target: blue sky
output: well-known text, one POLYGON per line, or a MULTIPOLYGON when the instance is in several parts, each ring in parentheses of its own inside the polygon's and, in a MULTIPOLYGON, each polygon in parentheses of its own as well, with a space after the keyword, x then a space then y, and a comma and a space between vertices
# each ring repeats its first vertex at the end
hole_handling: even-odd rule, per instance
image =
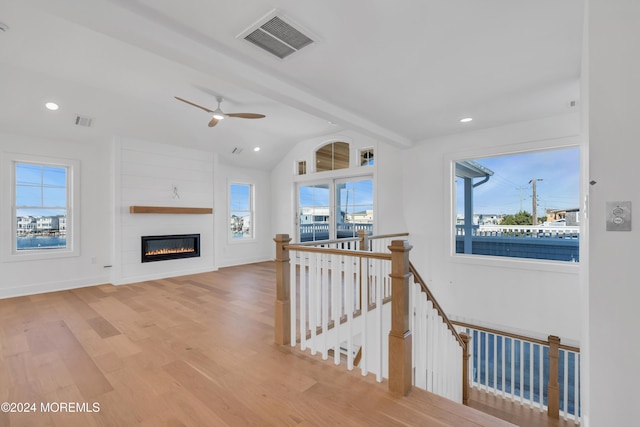
MULTIPOLYGON (((343 188, 339 191, 341 210, 350 213, 364 211, 373 209, 373 180, 348 181, 343 184, 337 184, 337 188, 343 188)), ((329 207, 329 184, 319 184, 317 185, 300 186, 300 205, 304 207, 316 206, 317 207, 329 207)))
POLYGON ((66 187, 67 175, 66 168, 62 167, 37 165, 22 163, 16 164, 16 205, 25 207, 17 209, 17 216, 37 216, 62 215, 66 213, 66 187), (50 209, 41 209, 45 207, 50 209))
MULTIPOLYGON (((514 214, 521 210, 532 213, 532 185, 528 182, 537 178, 536 188, 538 203, 537 208, 538 216, 544 216, 547 209, 579 208, 579 167, 580 161, 578 148, 566 148, 568 149, 542 151, 529 153, 488 158, 471 159, 492 170, 494 174, 487 183, 480 185, 474 189, 474 212, 488 214, 514 214)), ((457 179, 457 212, 462 213, 463 200, 462 179, 457 179)), ((474 182, 481 181, 477 178, 474 182)))
POLYGON ((232 215, 240 216, 241 217, 247 215, 247 213, 251 208, 251 186, 248 184, 231 184, 230 189, 231 194, 230 201, 230 210, 232 215))

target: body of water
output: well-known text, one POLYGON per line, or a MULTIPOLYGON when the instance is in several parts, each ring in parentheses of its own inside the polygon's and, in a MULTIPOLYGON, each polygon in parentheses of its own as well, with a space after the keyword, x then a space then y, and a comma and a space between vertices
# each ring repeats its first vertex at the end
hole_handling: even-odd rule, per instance
POLYGON ((49 249, 64 248, 66 247, 66 236, 21 236, 17 238, 17 250, 49 249))

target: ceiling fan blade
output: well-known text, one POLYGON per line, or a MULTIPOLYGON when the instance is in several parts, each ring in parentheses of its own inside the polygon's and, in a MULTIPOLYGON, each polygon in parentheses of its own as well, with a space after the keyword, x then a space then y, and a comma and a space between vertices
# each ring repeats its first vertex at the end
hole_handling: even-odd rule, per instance
POLYGON ((213 127, 217 125, 216 124, 220 121, 218 119, 214 118, 212 118, 208 125, 209 127, 213 127))
POLYGON ((250 119, 257 119, 266 117, 266 116, 262 114, 250 113, 228 113, 227 116, 232 117, 250 119))
POLYGON ((215 111, 199 105, 187 100, 176 96, 175 99, 181 101, 198 108, 210 113, 212 113, 215 111))

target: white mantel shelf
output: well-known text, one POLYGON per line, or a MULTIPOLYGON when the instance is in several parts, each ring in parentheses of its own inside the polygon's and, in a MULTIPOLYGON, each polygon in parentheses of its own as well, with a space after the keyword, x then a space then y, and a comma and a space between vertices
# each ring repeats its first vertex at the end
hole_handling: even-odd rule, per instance
POLYGON ((130 210, 129 210, 131 214, 213 214, 213 208, 182 207, 173 207, 151 206, 130 206, 130 210))

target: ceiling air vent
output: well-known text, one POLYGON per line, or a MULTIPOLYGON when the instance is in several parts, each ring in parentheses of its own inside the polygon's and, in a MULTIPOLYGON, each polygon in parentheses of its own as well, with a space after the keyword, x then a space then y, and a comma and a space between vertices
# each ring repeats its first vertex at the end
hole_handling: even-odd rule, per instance
POLYGON ((90 117, 78 115, 76 115, 74 124, 78 126, 87 127, 91 127, 94 119, 90 117))
POLYGON ((239 147, 235 147, 232 151, 231 153, 234 154, 239 155, 243 150, 243 149, 239 147))
POLYGON ((261 48, 267 52, 281 59, 283 59, 307 46, 311 45, 314 41, 315 37, 308 35, 310 33, 295 26, 276 11, 273 11, 243 32, 237 37, 243 39, 261 48))

